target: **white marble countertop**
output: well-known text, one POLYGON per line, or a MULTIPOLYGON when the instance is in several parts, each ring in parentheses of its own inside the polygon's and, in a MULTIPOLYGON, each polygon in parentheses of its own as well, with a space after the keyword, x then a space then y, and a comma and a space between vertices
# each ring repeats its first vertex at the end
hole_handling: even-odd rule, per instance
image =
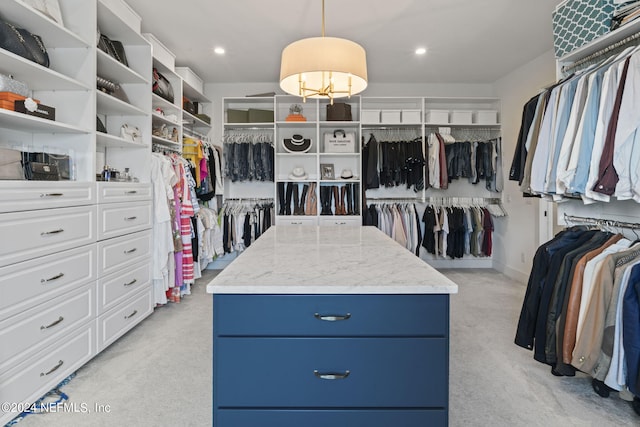
POLYGON ((457 293, 457 285, 374 227, 356 227, 334 226, 329 227, 281 226, 272 227, 207 285, 207 292, 215 294, 450 294, 457 293))

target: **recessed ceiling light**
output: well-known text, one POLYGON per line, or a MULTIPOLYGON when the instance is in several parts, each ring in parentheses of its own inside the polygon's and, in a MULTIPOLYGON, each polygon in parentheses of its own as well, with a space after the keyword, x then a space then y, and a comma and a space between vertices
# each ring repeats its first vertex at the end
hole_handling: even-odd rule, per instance
POLYGON ((221 55, 225 54, 225 49, 221 47, 217 47, 214 49, 214 53, 221 55))
POLYGON ((426 54, 427 50, 426 48, 420 47, 415 50, 415 54, 418 55, 422 55, 426 54))

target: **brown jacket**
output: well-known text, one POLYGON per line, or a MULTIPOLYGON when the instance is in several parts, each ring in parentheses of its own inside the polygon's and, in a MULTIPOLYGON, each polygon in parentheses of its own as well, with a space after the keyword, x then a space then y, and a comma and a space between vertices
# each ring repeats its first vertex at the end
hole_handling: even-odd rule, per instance
POLYGON ((618 234, 610 238, 603 246, 584 255, 578 262, 575 269, 572 282, 570 286, 570 294, 567 308, 562 351, 562 359, 565 364, 571 364, 573 351, 575 346, 577 326, 581 300, 583 278, 585 267, 587 263, 605 250, 606 248, 619 241, 623 236, 618 234))

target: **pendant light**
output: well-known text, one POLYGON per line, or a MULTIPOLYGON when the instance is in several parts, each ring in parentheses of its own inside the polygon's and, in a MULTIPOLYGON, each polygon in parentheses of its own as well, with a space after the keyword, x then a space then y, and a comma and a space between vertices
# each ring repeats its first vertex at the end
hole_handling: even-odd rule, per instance
POLYGON ((325 2, 322 0, 322 36, 298 40, 287 46, 282 52, 280 76, 280 88, 290 94, 305 98, 328 98, 332 104, 334 98, 348 97, 362 92, 367 86, 367 71, 365 50, 357 43, 341 38, 325 37, 325 2))

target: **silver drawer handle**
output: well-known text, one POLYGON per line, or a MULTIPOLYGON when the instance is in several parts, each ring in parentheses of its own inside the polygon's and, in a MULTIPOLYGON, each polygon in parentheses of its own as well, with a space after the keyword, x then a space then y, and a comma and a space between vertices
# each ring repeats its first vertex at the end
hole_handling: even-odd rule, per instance
POLYGON ((64 319, 61 315, 59 318, 59 319, 50 324, 46 326, 44 326, 44 325, 40 327, 41 330, 45 330, 53 327, 61 323, 64 319))
POLYGON ((335 222, 335 225, 346 225, 347 223, 343 221, 344 222, 335 222))
POLYGON ((129 319, 136 315, 138 312, 139 311, 135 310, 129 315, 124 317, 125 319, 129 319))
POLYGON ((133 190, 134 191, 126 191, 125 194, 137 194, 137 191, 133 190))
POLYGON ((129 254, 133 253, 137 251, 137 248, 133 248, 133 249, 125 251, 124 252, 125 254, 129 254))
POLYGON ((64 193, 45 193, 40 195, 41 198, 50 197, 60 197, 64 196, 64 193))
POLYGON ((41 283, 45 283, 53 281, 61 278, 64 277, 64 273, 59 273, 59 274, 48 279, 41 279, 41 283))
POLYGON ((337 321, 341 321, 350 319, 351 315, 351 313, 347 313, 346 315, 319 315, 321 314, 315 312, 314 317, 319 320, 333 322, 337 321))
POLYGON ((131 282, 127 283, 124 284, 125 287, 131 286, 132 285, 136 283, 137 283, 137 279, 132 280, 131 282))
POLYGON ((126 217, 125 218, 124 217, 125 221, 129 221, 136 220, 137 218, 137 216, 132 216, 134 217, 126 217))
POLYGON ((348 370, 347 370, 343 373, 327 372, 329 373, 321 373, 317 370, 314 370, 314 374, 317 378, 325 380, 340 380, 345 379, 350 375, 350 371, 348 370))
POLYGON ((58 364, 49 371, 45 373, 40 373, 40 376, 47 376, 52 373, 59 369, 64 363, 63 360, 59 360, 58 364))
POLYGON ((58 234, 64 232, 64 229, 58 229, 56 230, 55 230, 47 232, 40 232, 41 236, 53 235, 58 234))

